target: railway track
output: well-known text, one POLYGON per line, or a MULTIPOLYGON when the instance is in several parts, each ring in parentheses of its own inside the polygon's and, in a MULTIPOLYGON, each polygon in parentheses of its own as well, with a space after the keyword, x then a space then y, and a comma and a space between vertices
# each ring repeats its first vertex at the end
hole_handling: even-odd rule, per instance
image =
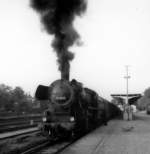
POLYGON ((16 131, 27 129, 31 128, 38 127, 38 124, 32 124, 34 125, 26 124, 24 125, 14 126, 4 127, 0 128, 0 134, 2 134, 16 131))
POLYGON ((48 139, 40 134, 40 132, 38 133, 35 132, 39 132, 37 131, 33 132, 29 131, 31 132, 24 132, 24 134, 14 134, 12 137, 12 135, 2 140, 0 140, 0 153, 13 154, 57 154, 59 153, 76 141, 86 135, 86 134, 75 140, 71 139, 73 140, 52 140, 48 139))
POLYGON ((44 150, 40 151, 40 153, 35 153, 38 154, 58 154, 71 145, 73 142, 63 142, 59 144, 57 144, 48 148, 44 150))
POLYGON ((39 132, 39 131, 37 127, 35 127, 33 128, 21 130, 10 132, 0 134, 0 140, 8 139, 9 138, 16 137, 22 135, 31 134, 29 133, 39 132))
POLYGON ((37 145, 32 146, 20 153, 23 154, 33 154, 42 149, 50 145, 50 141, 46 140, 47 141, 42 141, 44 142, 40 143, 37 145))
POLYGON ((22 152, 21 154, 57 154, 59 153, 72 144, 74 141, 50 141, 48 140, 38 145, 35 145, 35 146, 28 149, 22 152))
POLYGON ((21 132, 20 130, 19 134, 17 131, 17 134, 12 134, 12 131, 11 134, 6 134, 9 136, 0 136, 1 137, 0 142, 0 154, 21 154, 23 152, 27 151, 32 148, 34 147, 38 147, 38 145, 40 145, 46 141, 47 141, 46 137, 42 136, 39 130, 29 130, 25 132, 21 132))
POLYGON ((32 121, 32 123, 36 123, 41 122, 41 119, 32 119, 28 120, 25 120, 23 121, 24 120, 20 121, 15 120, 17 121, 11 121, 13 122, 9 121, 11 122, 4 121, 6 122, 2 122, 0 123, 0 127, 14 126, 13 125, 15 126, 25 124, 30 124, 32 121))
POLYGON ((28 128, 37 127, 39 123, 43 122, 42 121, 41 117, 27 117, 28 119, 12 118, 0 119, 0 133, 3 133, 13 131, 24 129, 28 128))
MULTIPOLYGON (((71 142, 67 141, 69 142, 54 140, 56 141, 52 141, 48 139, 44 139, 46 140, 43 140, 31 143, 32 144, 28 144, 28 145, 18 149, 15 149, 11 150, 11 149, 6 152, 8 154, 55 154, 60 152, 70 145, 71 144, 73 143, 70 141, 71 142)), ((24 136, 20 137, 23 138, 27 136, 22 137, 24 136)))

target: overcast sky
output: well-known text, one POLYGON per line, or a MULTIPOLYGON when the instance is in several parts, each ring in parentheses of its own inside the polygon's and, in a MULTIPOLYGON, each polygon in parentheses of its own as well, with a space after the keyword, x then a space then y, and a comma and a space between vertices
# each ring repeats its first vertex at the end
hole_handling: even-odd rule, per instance
MULTIPOLYGON (((74 47, 70 49, 75 53, 75 57, 71 64, 70 79, 75 78, 84 83, 84 85, 97 91, 102 97, 110 99, 110 94, 122 93, 126 93, 126 82, 124 78, 126 72, 125 65, 130 65, 129 72, 131 79, 129 79, 129 93, 142 93, 146 88, 150 87, 150 6, 150 0, 88 0, 88 8, 85 14, 80 18, 76 18, 74 23, 77 30, 81 37, 83 44, 81 47, 74 47)), ((48 35, 44 30, 37 13, 29 7, 29 0, 0 0, 0 82, 13 87, 20 86, 27 92, 29 92, 33 95, 38 84, 48 85, 55 80, 60 78, 60 74, 56 62, 56 56, 51 47, 52 36, 48 35)))

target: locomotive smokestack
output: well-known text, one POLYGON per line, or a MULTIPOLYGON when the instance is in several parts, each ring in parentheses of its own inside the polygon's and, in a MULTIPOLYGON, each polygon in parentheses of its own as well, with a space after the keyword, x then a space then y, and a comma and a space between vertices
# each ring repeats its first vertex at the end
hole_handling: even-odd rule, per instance
POLYGON ((79 42, 79 36, 75 29, 74 30, 73 22, 76 15, 81 15, 86 9, 86 0, 31 0, 31 7, 32 7, 39 13, 41 17, 41 21, 44 25, 45 29, 48 33, 49 34, 54 36, 54 39, 52 43, 52 46, 57 55, 58 59, 57 60, 61 74, 62 79, 69 79, 69 74, 70 66, 69 62, 74 58, 74 54, 73 53, 69 51, 69 46, 70 47, 75 43, 79 42))
POLYGON ((69 64, 66 63, 64 67, 63 65, 63 69, 61 71, 61 79, 66 80, 70 81, 69 80, 69 74, 70 76, 69 68, 69 64))

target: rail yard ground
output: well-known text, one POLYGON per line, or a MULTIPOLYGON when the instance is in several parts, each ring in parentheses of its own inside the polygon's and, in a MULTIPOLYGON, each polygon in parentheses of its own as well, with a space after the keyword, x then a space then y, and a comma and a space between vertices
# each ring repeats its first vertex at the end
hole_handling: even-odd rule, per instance
MULTIPOLYGON (((92 132, 82 138, 78 140, 70 146, 65 149, 60 153, 63 154, 71 154, 69 153, 76 154, 128 154, 149 154, 150 152, 150 115, 147 115, 146 112, 136 112, 138 113, 134 113, 135 117, 133 121, 125 121, 121 119, 116 119, 109 121, 107 126, 102 126, 98 128, 92 132)), ((22 138, 18 138, 15 142, 14 138, 11 142, 11 140, 7 140, 3 141, 4 143, 1 140, 0 153, 4 153, 7 154, 14 152, 15 146, 20 147, 20 150, 17 150, 19 154, 20 154, 22 143, 24 148, 26 147, 26 139, 28 143, 30 142, 35 143, 35 138, 38 144, 39 141, 45 140, 45 139, 38 135, 35 136, 30 138, 30 137, 25 138, 25 140, 23 136, 23 142, 21 143, 22 138)), ((50 153, 49 149, 47 149, 47 153, 50 153)), ((51 147, 50 150, 52 150, 51 147)))
POLYGON ((107 126, 103 126, 97 129, 80 140, 75 143, 71 146, 64 150, 61 154, 71 154, 69 153, 76 154, 126 154, 149 154, 150 152, 150 115, 146 115, 146 113, 144 112, 138 112, 136 113, 135 114, 135 119, 132 121, 125 121, 116 119, 109 122, 107 126))
POLYGON ((37 146, 42 143, 46 141, 47 139, 43 136, 41 136, 39 132, 31 132, 33 133, 23 134, 22 135, 10 138, 2 139, 0 141, 0 154, 20 154, 24 151, 28 150, 29 148, 37 146))

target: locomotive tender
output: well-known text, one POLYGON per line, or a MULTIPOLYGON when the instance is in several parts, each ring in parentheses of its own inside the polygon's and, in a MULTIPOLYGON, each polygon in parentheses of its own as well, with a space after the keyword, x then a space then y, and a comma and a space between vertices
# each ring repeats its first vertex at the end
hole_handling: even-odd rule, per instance
POLYGON ((70 82, 67 80, 61 79, 55 81, 48 87, 40 85, 38 87, 35 94, 36 98, 40 100, 49 100, 49 107, 45 112, 43 119, 42 128, 42 132, 43 132, 49 136, 56 138, 56 137, 73 136, 79 136, 95 128, 99 125, 103 123, 103 122, 112 118, 116 116, 120 113, 120 111, 118 107, 99 96, 96 92, 90 89, 86 88, 84 88, 82 84, 74 79, 70 82))

